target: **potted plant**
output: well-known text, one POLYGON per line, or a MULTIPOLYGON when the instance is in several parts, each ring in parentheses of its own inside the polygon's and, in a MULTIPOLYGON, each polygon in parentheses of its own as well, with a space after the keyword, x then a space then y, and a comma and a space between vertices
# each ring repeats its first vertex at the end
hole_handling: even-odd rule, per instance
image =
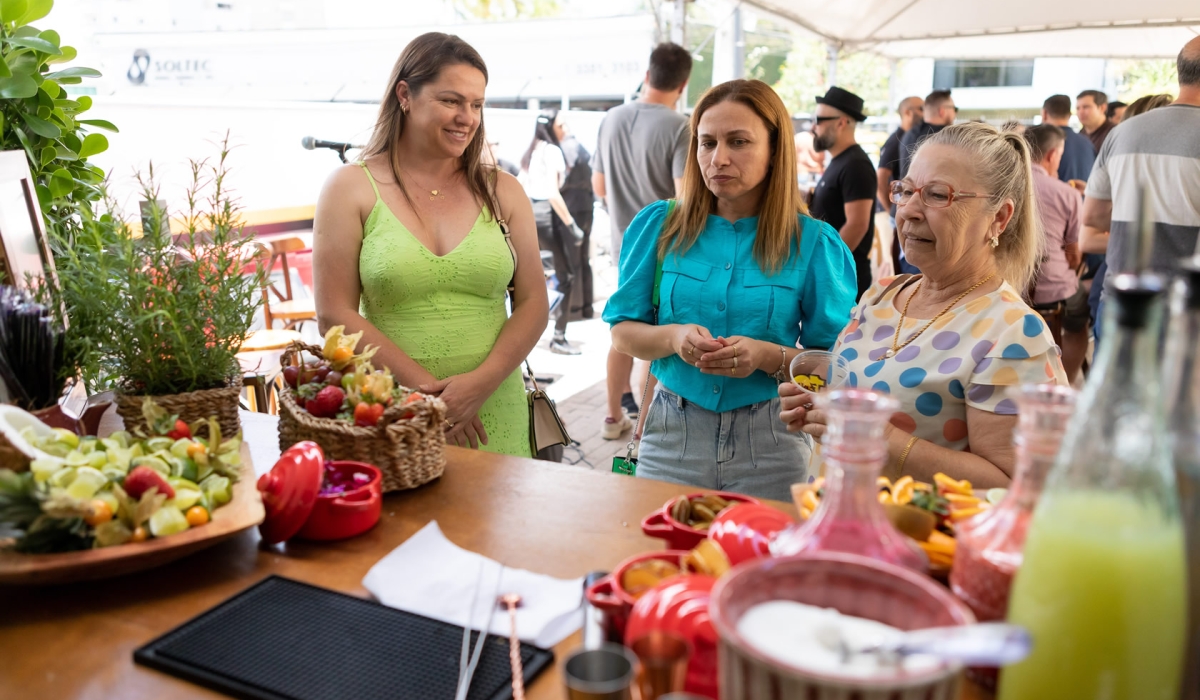
POLYGON ((173 220, 159 203, 160 190, 152 168, 137 177, 147 207, 140 227, 129 224, 106 196, 107 210, 97 216, 82 210, 78 234, 52 237, 59 280, 58 294, 69 318, 68 349, 94 391, 113 387, 119 412, 131 431, 144 424, 142 407, 145 396, 189 424, 215 415, 225 435, 239 432, 237 409, 242 384, 236 356, 261 300, 264 269, 257 263, 259 246, 243 236, 238 203, 227 185, 229 148, 227 135, 215 164, 205 160, 191 162, 191 182, 184 194, 185 205, 173 220))

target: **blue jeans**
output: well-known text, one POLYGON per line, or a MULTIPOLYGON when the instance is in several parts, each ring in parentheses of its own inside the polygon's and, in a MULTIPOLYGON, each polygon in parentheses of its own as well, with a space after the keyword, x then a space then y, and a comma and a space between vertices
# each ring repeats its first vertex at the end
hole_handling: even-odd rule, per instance
POLYGON ((779 397, 720 413, 710 411, 686 400, 660 385, 649 409, 639 451, 637 475, 658 480, 736 492, 756 497, 791 501, 791 484, 810 481, 809 466, 812 449, 810 436, 802 433, 789 433, 779 418, 780 402, 779 397))

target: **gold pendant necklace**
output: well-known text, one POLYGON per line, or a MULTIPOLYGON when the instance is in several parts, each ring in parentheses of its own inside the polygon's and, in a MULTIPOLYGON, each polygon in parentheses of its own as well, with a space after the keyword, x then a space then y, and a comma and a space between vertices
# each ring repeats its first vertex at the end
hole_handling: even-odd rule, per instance
POLYGON ((924 326, 917 331, 902 343, 899 343, 899 335, 907 315, 909 305, 920 289, 923 279, 918 284, 904 305, 901 316, 897 325, 890 349, 883 354, 882 359, 889 359, 895 356, 898 352, 911 343, 938 320, 947 313, 966 296, 990 280, 997 273, 993 272, 975 284, 957 297, 924 326))
POLYGON ((418 182, 407 170, 402 171, 421 189, 429 191, 429 200, 432 201, 440 199, 444 199, 444 194, 442 191, 444 188, 431 189, 418 182))

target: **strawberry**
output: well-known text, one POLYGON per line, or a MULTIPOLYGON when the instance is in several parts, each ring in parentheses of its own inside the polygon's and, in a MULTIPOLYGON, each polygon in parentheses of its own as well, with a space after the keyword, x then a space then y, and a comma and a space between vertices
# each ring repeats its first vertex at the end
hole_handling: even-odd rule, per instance
POLYGON ((339 411, 345 399, 345 394, 340 387, 332 386, 326 386, 319 391, 314 398, 308 401, 305 407, 308 412, 316 417, 331 418, 335 417, 339 411))
POLYGON ((370 404, 365 402, 361 402, 355 407, 354 416, 354 421, 356 425, 364 427, 371 427, 376 425, 383 413, 385 407, 381 404, 370 404))
POLYGON ((151 488, 157 487, 159 493, 164 494, 169 498, 174 498, 175 492, 163 476, 149 466, 139 466, 129 472, 124 481, 123 488, 128 495, 135 500, 140 499, 143 494, 151 488))
POLYGON ((178 440, 184 438, 191 438, 192 434, 189 426, 184 421, 177 419, 175 422, 174 429, 168 431, 166 436, 174 440, 178 440))

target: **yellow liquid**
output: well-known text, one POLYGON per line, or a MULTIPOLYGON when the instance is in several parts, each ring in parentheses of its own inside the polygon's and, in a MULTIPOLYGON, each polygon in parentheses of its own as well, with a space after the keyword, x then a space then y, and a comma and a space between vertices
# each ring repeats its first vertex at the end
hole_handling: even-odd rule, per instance
POLYGON ((1024 626, 1033 635, 1033 651, 1026 660, 1002 670, 998 700, 1173 700, 1178 692, 1184 645, 1184 623, 1186 618, 1183 526, 1177 521, 1167 522, 1160 512, 1126 495, 1100 492, 1069 493, 1046 493, 1034 518, 1025 547, 1023 564, 1015 580, 1009 608, 1009 621, 1024 626))

